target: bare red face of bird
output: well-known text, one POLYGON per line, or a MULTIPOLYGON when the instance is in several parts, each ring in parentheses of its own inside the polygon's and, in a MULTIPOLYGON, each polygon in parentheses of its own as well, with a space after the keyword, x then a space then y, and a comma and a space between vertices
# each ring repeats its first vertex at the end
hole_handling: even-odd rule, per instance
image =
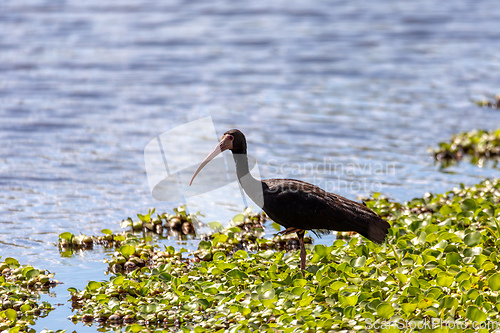
POLYGON ((233 142, 234 138, 232 135, 226 134, 222 137, 222 139, 221 140, 215 148, 202 162, 195 172, 192 177, 189 185, 191 186, 192 183, 194 179, 197 175, 203 168, 206 165, 219 154, 226 150, 231 150, 233 147, 233 142))

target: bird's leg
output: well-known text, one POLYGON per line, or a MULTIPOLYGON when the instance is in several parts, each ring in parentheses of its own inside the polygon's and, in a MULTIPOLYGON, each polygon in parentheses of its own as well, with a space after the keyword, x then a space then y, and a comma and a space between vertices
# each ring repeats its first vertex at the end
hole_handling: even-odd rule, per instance
MULTIPOLYGON (((296 232, 299 240, 300 246, 300 256, 301 262, 300 266, 302 271, 305 270, 306 260, 306 251, 304 243, 304 238, 305 230, 300 230, 296 232)), ((303 275, 305 276, 305 274, 303 271, 303 275)))
POLYGON ((301 229, 296 228, 292 227, 290 227, 286 229, 277 233, 276 235, 286 235, 294 232, 298 232, 297 233, 301 231, 301 230, 304 231, 301 229))

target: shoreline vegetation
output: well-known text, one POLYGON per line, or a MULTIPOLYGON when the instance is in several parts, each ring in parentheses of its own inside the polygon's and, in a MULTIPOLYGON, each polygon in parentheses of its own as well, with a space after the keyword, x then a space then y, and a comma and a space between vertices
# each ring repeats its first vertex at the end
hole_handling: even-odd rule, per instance
POLYGON ((12 333, 24 331, 30 331, 29 325, 33 325, 36 319, 41 317, 45 317, 55 308, 49 303, 44 301, 40 303, 39 299, 41 293, 48 293, 50 289, 56 285, 58 281, 52 279, 55 275, 45 270, 37 269, 29 265, 21 265, 16 259, 8 257, 4 259, 0 258, 0 332, 7 332, 12 333))
POLYGON ((438 320, 448 326, 457 325, 464 331, 476 331, 480 325, 489 325, 498 318, 500 281, 498 250, 500 231, 498 219, 500 212, 500 180, 486 180, 473 187, 461 186, 443 194, 428 194, 403 204, 393 202, 376 194, 364 203, 390 222, 392 226, 387 242, 382 247, 363 240, 355 234, 348 241, 339 239, 330 246, 308 245, 308 266, 304 277, 298 268, 298 251, 270 250, 260 246, 269 242, 255 237, 256 248, 235 249, 234 244, 248 238, 239 226, 232 226, 215 233, 207 240, 200 241, 198 250, 191 254, 191 259, 184 257, 185 250, 167 247, 163 250, 148 248, 139 240, 122 246, 110 260, 110 264, 120 256, 139 256, 150 264, 125 275, 112 275, 108 281, 91 281, 84 290, 69 289, 76 312, 72 320, 102 325, 125 326, 127 331, 136 332, 143 330, 226 331, 306 331, 326 332, 330 330, 362 331, 388 322, 412 325, 423 325, 438 320))
MULTIPOLYGON (((295 237, 262 238, 265 216, 247 210, 235 216, 229 227, 211 224, 216 231, 199 242, 198 250, 191 252, 170 246, 161 248, 156 242, 159 234, 134 233, 133 222, 123 225, 131 230, 116 235, 103 229, 103 236, 72 236, 62 233, 59 242, 61 254, 69 255, 69 250, 92 248, 78 245, 92 239, 92 246, 112 246, 116 251, 106 259, 110 276, 107 281, 90 281, 82 291, 69 287, 74 315, 69 319, 100 327, 104 331, 124 330, 128 332, 188 331, 201 332, 272 331, 289 332, 367 331, 374 328, 395 328, 408 332, 417 327, 429 328, 431 324, 461 331, 491 331, 491 325, 497 324, 500 308, 500 262, 498 250, 500 243, 500 180, 486 180, 472 187, 459 186, 443 194, 426 194, 403 204, 391 201, 377 193, 363 202, 389 222, 392 226, 386 243, 380 246, 363 240, 360 235, 344 235, 348 239, 338 239, 330 246, 308 244, 308 265, 304 277, 299 269, 299 259, 295 237)), ((33 304, 15 311, 7 305, 14 300, 6 269, 15 270, 29 286, 33 279, 50 273, 20 266, 13 258, 6 258, 2 265, 7 265, 0 276, 3 307, 0 314, 1 327, 19 327, 19 331, 30 331, 23 316, 26 310, 36 309, 33 304)), ((187 214, 181 206, 171 214, 158 215, 162 225, 175 218, 185 222, 196 223, 196 215, 187 214)), ((141 229, 155 230, 147 224, 155 219, 150 212, 141 219, 141 229)), ((51 309, 49 304, 41 306, 51 309)))

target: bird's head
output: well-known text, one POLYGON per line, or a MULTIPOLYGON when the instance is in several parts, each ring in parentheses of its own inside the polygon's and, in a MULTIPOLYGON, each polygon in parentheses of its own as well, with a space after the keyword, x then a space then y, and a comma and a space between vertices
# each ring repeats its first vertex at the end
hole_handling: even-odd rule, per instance
POLYGON ((223 134, 221 141, 217 145, 213 151, 204 159, 193 175, 189 185, 191 185, 194 179, 204 166, 221 153, 226 150, 231 150, 233 154, 246 154, 247 150, 246 141, 245 137, 242 132, 237 129, 231 129, 223 134))
POLYGON ((236 129, 231 129, 224 133, 221 142, 225 140, 229 141, 228 142, 228 147, 229 146, 227 149, 232 151, 233 154, 246 154, 247 150, 246 139, 244 135, 240 130, 236 129))

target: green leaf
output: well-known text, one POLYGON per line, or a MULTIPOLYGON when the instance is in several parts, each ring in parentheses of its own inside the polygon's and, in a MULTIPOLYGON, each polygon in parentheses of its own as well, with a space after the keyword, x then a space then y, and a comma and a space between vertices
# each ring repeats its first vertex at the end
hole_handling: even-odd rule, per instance
POLYGON ((269 300, 274 298, 275 296, 275 290, 273 289, 271 289, 259 294, 259 300, 269 300))
POLYGON ((327 255, 328 254, 326 250, 327 248, 326 246, 319 244, 321 245, 315 245, 314 250, 315 253, 321 258, 327 255))
POLYGON ((420 245, 424 245, 426 243, 427 233, 423 231, 419 234, 418 241, 420 245))
POLYGON ((244 331, 245 327, 245 325, 241 324, 232 324, 235 326, 230 326, 229 331, 229 333, 233 333, 240 332, 244 331))
POLYGON ((446 287, 450 287, 454 280, 453 276, 452 276, 445 272, 440 272, 437 277, 437 279, 436 281, 439 286, 446 287))
POLYGON ((32 271, 35 269, 31 266, 27 266, 23 268, 22 271, 22 275, 28 278, 29 279, 27 276, 28 272, 32 271))
POLYGON ((14 258, 8 257, 7 257, 4 262, 11 268, 16 268, 20 266, 19 262, 14 258))
POLYGON ((60 240, 61 239, 63 239, 69 242, 73 239, 74 235, 72 233, 68 232, 64 232, 59 235, 60 240))
POLYGON ((477 307, 477 306, 471 305, 467 307, 466 314, 467 319, 468 319, 473 322, 479 323, 483 322, 487 319, 487 315, 481 310, 477 307))
POLYGON ((213 247, 217 246, 220 243, 225 243, 228 238, 228 235, 222 234, 216 234, 213 239, 212 241, 213 247))
POLYGON ((366 257, 364 255, 357 258, 354 258, 350 263, 352 267, 363 267, 365 265, 366 261, 366 257))
POLYGON ((223 225, 219 222, 215 221, 213 222, 211 222, 207 223, 208 227, 215 231, 219 231, 223 229, 223 225))
POLYGON ((242 250, 240 250, 236 251, 233 255, 233 257, 236 259, 244 259, 248 258, 248 255, 246 251, 242 250))
POLYGON ((357 295, 353 295, 351 296, 339 296, 339 300, 341 303, 343 307, 349 306, 353 306, 357 304, 358 300, 358 296, 357 295))
POLYGON ((453 209, 446 205, 443 205, 440 209, 439 211, 441 215, 446 216, 452 213, 453 211, 453 209))
POLYGON ((76 288, 72 287, 66 289, 72 294, 77 293, 78 291, 76 288))
POLYGON ((246 219, 245 218, 244 214, 239 214, 235 215, 232 219, 232 221, 237 223, 242 222, 246 219))
POLYGON ((488 284, 491 290, 496 291, 500 290, 500 273, 494 273, 488 280, 488 284))
POLYGON ((158 278, 163 281, 170 281, 172 280, 172 276, 170 274, 166 272, 163 272, 158 275, 158 278))
POLYGON ((292 294, 298 296, 302 295, 306 290, 304 289, 306 288, 300 287, 294 287, 291 291, 292 294))
POLYGON ((200 241, 199 246, 198 244, 198 249, 201 250, 207 250, 211 249, 212 245, 212 243, 208 241, 200 241))
POLYGON ((271 289, 272 289, 272 283, 271 281, 267 281, 259 285, 256 289, 256 290, 258 293, 262 293, 271 289))
POLYGON ((112 235, 112 231, 109 229, 102 229, 101 232, 106 235, 112 235))
POLYGON ((461 271, 460 272, 456 274, 454 278, 457 283, 459 283, 465 280, 468 280, 470 276, 468 273, 461 271))
POLYGON ((87 285, 88 290, 92 291, 95 290, 99 289, 102 285, 102 283, 100 282, 94 281, 90 281, 87 285))
POLYGON ((448 266, 451 265, 459 265, 461 258, 460 254, 454 252, 450 252, 446 254, 446 263, 448 266))
POLYGON ((268 250, 262 253, 259 253, 259 255, 263 258, 268 260, 272 258, 275 254, 275 252, 271 250, 268 250))
POLYGON ((124 283, 125 277, 122 275, 120 275, 113 279, 112 283, 115 285, 122 285, 124 283))
POLYGON ((226 261, 226 255, 222 252, 217 252, 213 254, 213 260, 216 261, 226 261))
POLYGON ((385 319, 389 319, 394 313, 394 309, 391 304, 390 304, 386 302, 381 302, 377 307, 377 315, 385 319))
POLYGON ((348 285, 344 282, 340 281, 337 281, 333 282, 330 286, 331 290, 337 291, 346 286, 348 285))
POLYGON ((238 279, 240 280, 247 277, 247 275, 240 270, 236 268, 235 268, 231 270, 227 273, 227 276, 234 279, 238 279))
POLYGON ((468 234, 464 237, 464 242, 467 246, 472 247, 473 247, 479 244, 481 239, 481 234, 479 231, 475 231, 468 234))
POLYGON ((462 202, 461 207, 463 211, 470 211, 474 212, 476 208, 476 204, 475 200, 471 199, 467 199, 462 202))
POLYGON ((306 285, 307 285, 307 280, 303 279, 294 279, 293 281, 293 285, 295 286, 302 287, 306 285))
POLYGON ((144 327, 138 324, 133 324, 129 326, 128 325, 127 329, 132 332, 135 333, 137 333, 141 331, 144 327))
POLYGON ((197 299, 196 302, 200 304, 204 309, 208 308, 210 305, 210 303, 205 299, 197 299))
POLYGON ((155 209, 151 210, 153 211, 149 210, 148 212, 149 213, 145 215, 139 214, 137 214, 138 218, 143 222, 147 222, 146 223, 151 221, 151 216, 155 211, 155 209))
POLYGON ((126 238, 124 236, 120 235, 115 235, 114 238, 115 241, 120 242, 124 241, 126 238))
POLYGON ((12 322, 16 320, 17 318, 17 312, 15 310, 11 309, 8 309, 4 311, 4 313, 8 320, 12 322))
POLYGON ((129 257, 135 253, 136 249, 134 245, 126 244, 127 245, 122 245, 119 250, 122 254, 124 256, 128 258, 129 257))
POLYGON ((440 303, 440 307, 449 309, 453 308, 457 309, 459 304, 457 299, 449 296, 444 296, 440 303))
POLYGON ((417 308, 418 303, 402 303, 401 306, 402 310, 407 314, 414 313, 416 308, 417 308))
MULTIPOLYGON (((302 297, 300 301, 299 302, 299 306, 304 307, 305 307, 309 306, 314 299, 314 296, 310 295, 302 294, 302 297)), ((308 311, 310 311, 309 309, 308 311)))

